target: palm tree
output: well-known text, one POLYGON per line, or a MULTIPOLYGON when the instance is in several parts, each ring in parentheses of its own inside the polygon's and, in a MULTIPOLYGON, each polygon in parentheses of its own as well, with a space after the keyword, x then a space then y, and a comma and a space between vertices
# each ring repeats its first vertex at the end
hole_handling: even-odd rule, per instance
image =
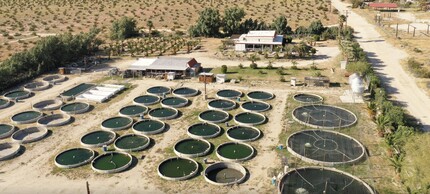
POLYGON ((378 135, 381 137, 383 137, 385 133, 387 128, 390 127, 390 122, 389 118, 382 115, 381 115, 376 118, 375 122, 377 125, 378 135))
POLYGON ((249 56, 248 59, 249 60, 251 61, 251 64, 255 64, 256 60, 257 61, 261 59, 255 54, 253 54, 249 56))
POLYGON ((341 33, 342 31, 343 33, 343 25, 346 21, 347 19, 345 15, 340 15, 339 18, 339 26, 338 33, 340 37, 341 33))
POLYGON ((153 20, 148 20, 146 24, 149 30, 149 35, 150 33, 151 35, 152 29, 154 26, 153 22, 151 21, 153 20))

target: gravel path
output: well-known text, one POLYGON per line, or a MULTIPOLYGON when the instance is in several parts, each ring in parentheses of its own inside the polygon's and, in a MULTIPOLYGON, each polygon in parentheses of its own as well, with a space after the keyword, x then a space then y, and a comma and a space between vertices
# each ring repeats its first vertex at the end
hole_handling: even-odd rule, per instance
MULTIPOLYGON (((430 99, 417 85, 414 78, 403 70, 400 61, 408 57, 407 53, 395 47, 389 43, 374 29, 377 27, 367 22, 366 19, 353 12, 349 14, 348 21, 348 25, 352 26, 356 32, 357 40, 363 49, 366 51, 371 63, 379 75, 388 93, 392 96, 394 100, 403 105, 409 112, 413 116, 420 120, 423 126, 423 130, 430 131, 430 117, 428 116, 430 111, 430 99)), ((347 4, 343 3, 338 0, 333 0, 332 5, 337 9, 342 12, 347 9, 347 4)))

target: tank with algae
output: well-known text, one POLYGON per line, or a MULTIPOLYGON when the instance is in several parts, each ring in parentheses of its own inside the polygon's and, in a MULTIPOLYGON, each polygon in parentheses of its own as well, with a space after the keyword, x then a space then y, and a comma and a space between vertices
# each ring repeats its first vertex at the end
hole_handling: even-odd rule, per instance
POLYGON ((296 101, 307 104, 307 103, 312 104, 321 103, 323 102, 323 98, 321 96, 314 94, 310 94, 300 93, 295 95, 294 94, 293 99, 296 101))
POLYGON ((60 153, 55 157, 54 161, 56 166, 60 168, 74 168, 88 163, 94 158, 95 154, 93 150, 85 148, 73 148, 64 151, 60 153))
POLYGON ((230 117, 229 113, 225 112, 226 111, 214 110, 208 110, 201 112, 199 115, 199 120, 204 121, 202 122, 220 123, 227 121, 230 117))
POLYGON ((174 96, 175 97, 167 97, 162 100, 161 101, 162 106, 165 107, 179 108, 188 105, 189 101, 188 99, 182 97, 178 97, 174 96))
POLYGON ((178 110, 177 110, 173 108, 163 107, 159 108, 156 108, 149 111, 148 114, 151 119, 155 119, 164 120, 173 119, 177 117, 178 115, 178 110))
POLYGON ((67 90, 60 94, 61 96, 69 99, 73 97, 77 97, 80 94, 86 91, 95 86, 95 84, 86 83, 82 83, 78 85, 68 90, 67 90))
POLYGON ((47 111, 56 110, 60 108, 63 104, 63 102, 59 99, 53 99, 51 100, 43 100, 36 103, 32 105, 32 107, 34 110, 43 111, 47 111))
POLYGON ((174 146, 174 153, 180 157, 198 157, 203 156, 208 154, 211 148, 211 144, 207 141, 202 139, 195 139, 189 138, 178 141, 174 146))
POLYGON ((248 99, 255 101, 266 101, 270 100, 274 98, 274 94, 270 93, 271 92, 259 91, 252 91, 247 94, 248 99))
POLYGON ((147 113, 148 109, 146 106, 136 105, 128 105, 130 106, 126 106, 122 108, 121 108, 119 112, 120 116, 123 116, 136 117, 147 113))
POLYGON ((36 82, 31 82, 24 85, 24 90, 31 91, 29 92, 34 91, 39 91, 47 89, 50 87, 50 83, 46 81, 34 81, 36 82))
POLYGON ((170 87, 160 86, 153 86, 155 87, 151 87, 147 89, 147 93, 150 94, 158 96, 162 96, 165 95, 170 94, 171 90, 171 88, 170 87))
POLYGON ((142 150, 146 148, 150 145, 150 140, 147 136, 143 135, 131 134, 128 134, 124 135, 115 140, 114 145, 115 149, 121 151, 138 151, 142 150))
POLYGON ((43 116, 43 113, 38 111, 25 111, 16 114, 11 117, 11 121, 17 124, 24 124, 33 123, 37 121, 37 120, 43 116))
POLYGON ((216 95, 218 98, 231 99, 236 99, 242 96, 244 94, 241 91, 229 89, 222 89, 224 90, 219 90, 216 94, 216 95))
POLYGON ((172 93, 174 94, 172 95, 183 97, 190 97, 195 96, 197 95, 199 91, 195 89, 187 87, 182 87, 174 89, 172 93))
POLYGON ((99 147, 113 143, 116 137, 116 136, 115 132, 111 131, 99 130, 95 131, 93 131, 89 132, 81 137, 81 144, 86 147, 99 147))
POLYGON ((189 126, 187 130, 187 133, 190 137, 195 138, 200 138, 205 139, 217 137, 221 132, 221 128, 218 125, 205 122, 201 123, 199 123, 189 126))
POLYGON ((5 160, 12 158, 17 154, 18 154, 21 149, 21 145, 13 143, 5 142, 4 143, 0 143, 0 161, 5 160))
POLYGON ((228 138, 233 141, 242 142, 254 141, 255 140, 259 138, 261 134, 260 130, 254 127, 246 126, 242 126, 238 125, 240 126, 235 126, 228 129, 226 133, 228 138))
POLYGON ((10 104, 10 100, 6 99, 0 98, 0 109, 7 108, 10 104))
POLYGON ((67 78, 63 75, 49 75, 45 77, 44 76, 43 81, 46 81, 53 84, 65 81, 66 79, 67 78))
POLYGON ((17 90, 9 92, 8 92, 4 94, 4 97, 10 100, 18 100, 30 97, 31 93, 32 92, 21 90, 17 90))
POLYGON ((271 107, 268 103, 256 101, 249 101, 241 104, 241 108, 245 111, 258 112, 264 112, 270 109, 271 107))
POLYGON ((208 107, 209 109, 222 110, 226 111, 231 110, 235 108, 236 108, 236 102, 232 101, 233 100, 221 99, 215 99, 208 102, 208 107))
POLYGON ((133 124, 132 128, 133 132, 137 134, 150 135, 161 133, 165 128, 165 123, 161 121, 157 120, 149 119, 146 119, 139 121, 134 124, 133 124))
POLYGON ((52 115, 47 115, 37 120, 37 124, 42 126, 49 127, 56 127, 68 124, 71 120, 71 116, 67 114, 50 114, 52 115))
POLYGON ((15 129, 15 126, 8 124, 0 124, 0 139, 9 137, 10 136, 14 133, 15 129))
POLYGON ((251 146, 245 143, 233 142, 228 142, 222 144, 217 147, 216 152, 217 157, 224 161, 244 161, 249 159, 253 157, 254 153, 254 148, 251 146))
POLYGON ((102 173, 117 173, 125 170, 132 165, 132 157, 130 154, 122 152, 107 152, 96 157, 91 163, 92 169, 97 172, 102 173))
POLYGON ((161 178, 168 180, 172 180, 176 181, 189 179, 197 174, 199 167, 198 163, 195 161, 191 159, 178 157, 173 157, 175 158, 170 158, 165 160, 159 164, 158 169, 158 173, 161 178))
POLYGON ((19 130, 12 134, 11 138, 13 142, 15 142, 21 144, 31 143, 42 139, 48 134, 48 130, 44 127, 30 127, 28 128, 27 128, 19 130))
POLYGON ((102 129, 111 130, 115 131, 125 129, 130 127, 133 123, 133 119, 128 117, 118 116, 116 117, 112 117, 105 120, 101 123, 101 127, 102 129))
POLYGON ((205 180, 210 183, 215 185, 222 186, 237 184, 244 182, 246 178, 247 172, 247 170, 241 165, 237 163, 231 162, 218 162, 208 166, 204 171, 205 180))
POLYGON ((79 114, 87 112, 89 110, 90 106, 88 103, 80 102, 75 102, 67 104, 66 104, 61 107, 60 109, 63 113, 70 114, 79 114))
POLYGON ((146 95, 139 96, 133 99, 133 103, 139 105, 144 105, 146 106, 153 105, 159 102, 160 101, 160 97, 153 95, 146 94, 146 95))
POLYGON ((234 116, 234 121, 240 125, 252 126, 257 125, 263 124, 266 121, 266 117, 263 115, 259 113, 247 112, 242 112, 244 113, 240 113, 234 116))

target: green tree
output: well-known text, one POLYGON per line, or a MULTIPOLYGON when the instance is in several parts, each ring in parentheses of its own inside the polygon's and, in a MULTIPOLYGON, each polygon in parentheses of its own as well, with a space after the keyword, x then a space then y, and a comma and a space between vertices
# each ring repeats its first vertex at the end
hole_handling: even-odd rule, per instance
POLYGON ((110 37, 113 40, 123 40, 137 35, 138 33, 136 26, 136 22, 134 19, 127 17, 122 17, 121 19, 117 20, 114 21, 111 28, 110 37))
POLYGON ((257 61, 261 59, 255 54, 251 54, 248 58, 249 61, 251 61, 251 64, 255 64, 256 60, 257 61))
POLYGON ((219 30, 221 26, 222 22, 220 16, 220 14, 218 10, 213 8, 207 8, 202 11, 201 11, 198 19, 196 25, 190 27, 189 30, 189 34, 194 37, 198 36, 213 37, 218 37, 219 35, 219 30))
POLYGON ((232 35, 230 34, 240 33, 241 29, 241 22, 245 15, 246 15, 244 10, 243 8, 235 7, 230 7, 232 8, 228 8, 224 11, 223 24, 223 30, 226 35, 232 35))
POLYGON ((221 68, 221 72, 224 74, 226 74, 228 70, 227 66, 226 65, 222 65, 221 68))
POLYGON ((281 15, 275 19, 274 20, 271 26, 272 28, 272 29, 276 30, 276 33, 279 34, 283 35, 286 34, 290 34, 291 32, 291 27, 288 26, 287 18, 285 16, 281 15))
POLYGON ((149 30, 149 34, 151 34, 152 30, 154 26, 154 25, 152 21, 153 20, 148 20, 146 23, 147 26, 149 30))
POLYGON ((307 28, 308 33, 317 35, 321 35, 325 30, 325 28, 321 22, 320 20, 318 20, 311 22, 311 23, 308 28, 308 30, 307 28))
POLYGON ((371 65, 367 62, 360 61, 356 62, 352 62, 348 63, 347 67, 347 71, 351 73, 357 73, 361 75, 361 76, 365 75, 369 72, 371 71, 371 65))

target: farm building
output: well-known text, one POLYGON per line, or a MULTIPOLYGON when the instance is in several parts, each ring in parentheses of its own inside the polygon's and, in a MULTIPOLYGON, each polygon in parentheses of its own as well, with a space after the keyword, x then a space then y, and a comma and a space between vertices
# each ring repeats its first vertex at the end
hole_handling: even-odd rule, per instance
POLYGON ((266 48, 270 49, 271 52, 275 46, 282 46, 283 42, 283 37, 282 35, 278 35, 277 36, 276 31, 249 31, 247 34, 243 34, 239 36, 239 38, 234 39, 235 49, 237 51, 246 51, 250 50, 252 51, 259 50, 263 50, 266 48))
POLYGON ((156 58, 140 58, 135 62, 128 67, 127 70, 132 72, 132 74, 152 77, 157 76, 164 76, 168 74, 171 75, 174 73, 176 77, 185 77, 196 76, 201 69, 201 65, 193 58, 166 57, 160 57, 156 58))
POLYGON ((395 3, 369 3, 369 7, 370 7, 377 10, 391 10, 398 9, 398 5, 395 3))

